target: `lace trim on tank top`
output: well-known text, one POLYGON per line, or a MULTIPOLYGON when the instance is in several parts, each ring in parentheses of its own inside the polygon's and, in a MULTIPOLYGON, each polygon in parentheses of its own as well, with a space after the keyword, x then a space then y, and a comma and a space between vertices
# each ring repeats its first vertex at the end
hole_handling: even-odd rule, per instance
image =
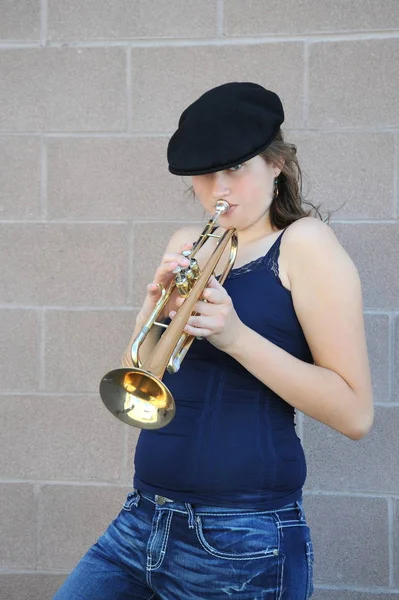
POLYGON ((285 228, 266 253, 266 254, 245 264, 240 267, 231 269, 228 279, 233 278, 252 271, 257 271, 265 269, 272 271, 276 278, 280 281, 278 260, 280 252, 280 247, 281 239, 285 231, 285 228))

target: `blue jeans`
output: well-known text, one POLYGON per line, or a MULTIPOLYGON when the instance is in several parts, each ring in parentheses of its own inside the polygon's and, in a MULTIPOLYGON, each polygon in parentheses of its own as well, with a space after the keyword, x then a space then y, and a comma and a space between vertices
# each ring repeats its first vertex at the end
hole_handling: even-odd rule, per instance
POLYGON ((129 494, 119 515, 78 564, 55 596, 53 600, 307 600, 313 592, 312 578, 313 558, 312 544, 301 503, 296 503, 274 511, 255 511, 186 504, 134 491, 129 494))

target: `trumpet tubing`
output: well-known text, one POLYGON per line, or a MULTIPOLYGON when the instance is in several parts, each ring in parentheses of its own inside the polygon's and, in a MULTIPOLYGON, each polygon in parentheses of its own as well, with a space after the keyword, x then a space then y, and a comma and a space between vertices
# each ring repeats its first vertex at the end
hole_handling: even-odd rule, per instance
POLYGON ((147 321, 133 341, 131 349, 133 368, 116 369, 104 375, 100 383, 100 395, 105 405, 115 417, 129 425, 145 429, 158 429, 168 424, 174 417, 176 408, 172 394, 161 380, 166 369, 173 374, 178 370, 195 337, 183 331, 194 310, 194 306, 201 297, 227 246, 230 242, 230 251, 229 258, 219 280, 223 284, 234 264, 237 251, 237 238, 234 227, 227 229, 222 236, 212 233, 219 215, 228 210, 230 204, 220 199, 216 204, 215 212, 191 250, 185 253, 191 262, 188 267, 177 272, 174 280, 167 290, 163 289, 159 300, 147 321), (153 326, 165 326, 157 321, 175 288, 186 299, 157 343, 153 351, 143 364, 140 360, 140 347, 153 326), (220 238, 215 249, 201 271, 194 257, 197 252, 210 237, 220 238))

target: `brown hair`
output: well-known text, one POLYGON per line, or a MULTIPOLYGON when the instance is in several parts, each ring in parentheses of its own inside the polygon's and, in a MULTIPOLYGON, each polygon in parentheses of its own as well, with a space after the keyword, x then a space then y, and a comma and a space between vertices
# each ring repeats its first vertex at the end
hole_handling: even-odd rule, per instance
POLYGON ((273 197, 269 213, 272 226, 277 229, 282 229, 299 219, 311 215, 323 218, 319 210, 319 206, 315 206, 303 198, 302 185, 303 175, 297 157, 297 149, 295 145, 285 141, 282 131, 280 129, 270 145, 259 155, 269 164, 275 165, 282 169, 280 174, 277 179, 277 183, 278 195, 273 197), (305 205, 310 208, 304 208, 305 205))

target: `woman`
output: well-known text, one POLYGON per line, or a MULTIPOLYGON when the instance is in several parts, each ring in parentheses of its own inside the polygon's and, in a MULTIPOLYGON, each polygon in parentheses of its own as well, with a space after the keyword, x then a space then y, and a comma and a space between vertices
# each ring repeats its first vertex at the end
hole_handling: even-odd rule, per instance
MULTIPOLYGON (((279 96, 254 83, 228 83, 208 91, 184 111, 168 147, 169 170, 174 174, 191 176, 194 193, 208 214, 213 214, 216 200, 226 200, 231 208, 218 219, 219 232, 233 226, 238 232, 238 253, 236 263, 223 287, 212 277, 185 330, 197 337, 177 374, 165 374, 163 379, 177 402, 176 418, 163 429, 142 432, 136 449, 134 486, 119 516, 80 562, 55 599, 91 599, 189 600, 230 598, 238 600, 305 600, 312 595, 313 549, 302 506, 302 489, 307 472, 301 444, 295 432, 294 416, 296 409, 355 440, 367 434, 373 421, 372 395, 362 313, 361 287, 356 269, 328 226, 307 213, 301 204, 300 173, 294 146, 285 143, 280 129, 285 117, 279 96)), ((173 234, 138 316, 133 338, 137 335, 158 299, 160 284, 168 287, 177 268, 187 268, 188 261, 182 251, 189 250, 203 228, 185 227, 173 234)), ((163 317, 173 319, 184 299, 173 295, 163 317)), ((201 265, 209 257, 216 242, 210 241, 196 254, 201 265)), ((150 352, 160 334, 154 328, 143 346, 144 356, 150 352)), ((124 366, 131 366, 130 343, 123 359, 124 366)))

